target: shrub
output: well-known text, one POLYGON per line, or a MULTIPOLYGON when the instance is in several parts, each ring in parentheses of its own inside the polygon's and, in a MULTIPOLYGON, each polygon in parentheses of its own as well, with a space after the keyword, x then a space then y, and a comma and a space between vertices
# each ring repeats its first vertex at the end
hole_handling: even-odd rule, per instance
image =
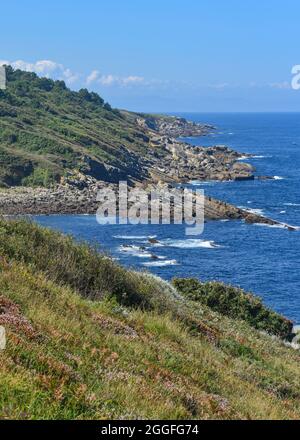
POLYGON ((156 309, 160 311, 171 309, 175 290, 170 284, 150 275, 127 270, 116 263, 110 258, 85 244, 76 244, 71 237, 66 237, 59 233, 38 226, 28 221, 8 221, 0 220, 0 255, 11 260, 20 261, 30 265, 36 270, 44 272, 51 280, 70 287, 85 297, 91 299, 102 299, 106 296, 116 297, 119 303, 125 306, 138 307, 145 309, 156 309))
POLYGON ((22 183, 24 186, 37 187, 48 187, 56 182, 57 178, 56 177, 51 170, 40 168, 39 167, 34 169, 32 174, 24 178, 23 177, 22 183))
POLYGON ((284 338, 290 338, 292 333, 293 323, 275 312, 264 306, 260 298, 248 293, 241 289, 223 284, 219 282, 211 282, 203 283, 195 279, 174 279, 173 284, 182 295, 193 301, 199 302, 206 305, 215 311, 235 319, 241 319, 246 321, 252 326, 257 329, 266 331, 284 338))

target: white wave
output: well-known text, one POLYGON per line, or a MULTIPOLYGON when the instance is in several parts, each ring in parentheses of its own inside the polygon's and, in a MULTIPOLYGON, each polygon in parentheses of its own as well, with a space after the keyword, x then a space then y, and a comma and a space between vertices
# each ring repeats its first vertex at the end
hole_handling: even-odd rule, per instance
POLYGON ((155 261, 151 262, 143 263, 143 266, 150 267, 158 267, 173 266, 178 265, 178 262, 175 260, 166 260, 164 261, 155 261))
POLYGON ((145 253, 141 252, 142 253, 136 253, 135 256, 139 258, 152 258, 153 256, 153 255, 149 253, 145 253))
POLYGON ((264 223, 254 223, 255 226, 259 226, 263 227, 274 228, 285 229, 289 227, 289 225, 278 223, 280 224, 274 224, 272 225, 264 223))
POLYGON ((279 214, 285 214, 287 212, 284 210, 279 212, 281 213, 279 214))
POLYGON ((121 235, 117 235, 112 237, 116 239, 129 240, 141 240, 150 239, 154 239, 158 236, 137 236, 121 235))
POLYGON ((193 181, 189 181, 188 183, 195 186, 209 185, 213 185, 216 181, 207 181, 195 180, 191 180, 193 181))
POLYGON ((178 239, 178 240, 167 239, 162 241, 163 244, 169 247, 171 247, 183 249, 204 248, 209 248, 211 249, 220 247, 222 246, 218 245, 213 241, 207 241, 199 239, 190 239, 182 240, 178 239))
POLYGON ((284 177, 280 176, 273 176, 273 179, 276 180, 284 180, 284 177))
POLYGON ((153 243, 148 240, 150 239, 143 241, 142 243, 145 245, 153 247, 161 247, 164 245, 159 241, 153 243))
POLYGON ((284 203, 285 206, 300 206, 300 204, 296 203, 284 203))
POLYGON ((271 158, 274 156, 270 155, 254 155, 250 157, 252 158, 250 159, 258 159, 271 158))
POLYGON ((263 209, 256 208, 252 208, 241 206, 239 206, 239 208, 244 210, 252 214, 263 216, 265 215, 263 209))
POLYGON ((133 251, 140 251, 141 249, 141 247, 140 246, 130 245, 121 245, 119 248, 119 250, 126 252, 133 251))
POLYGON ((242 160, 259 159, 270 158, 273 156, 269 155, 252 155, 250 156, 242 156, 238 159, 236 160, 242 160))
POLYGON ((119 249, 120 252, 128 254, 135 257, 142 258, 151 258, 152 256, 152 254, 141 248, 137 246, 120 246, 119 249))
POLYGON ((131 245, 126 246, 122 245, 119 248, 119 252, 120 252, 124 253, 133 257, 142 258, 154 259, 161 260, 166 260, 167 257, 159 255, 159 256, 152 253, 148 251, 148 249, 137 246, 131 245))
POLYGON ((249 209, 248 207, 247 211, 253 214, 264 216, 264 212, 263 210, 258 208, 254 209, 249 209))

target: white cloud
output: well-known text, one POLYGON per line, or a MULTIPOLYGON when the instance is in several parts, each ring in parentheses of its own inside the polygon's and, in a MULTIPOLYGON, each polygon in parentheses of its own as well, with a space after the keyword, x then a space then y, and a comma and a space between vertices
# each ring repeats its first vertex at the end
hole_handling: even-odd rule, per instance
POLYGON ((139 76, 129 76, 124 78, 123 77, 122 81, 124 85, 135 84, 143 83, 144 82, 144 78, 139 76))
POLYGON ((11 66, 15 69, 20 69, 24 71, 33 72, 37 73, 40 76, 44 76, 48 78, 52 78, 57 79, 64 80, 66 83, 71 84, 75 82, 79 79, 79 75, 72 72, 69 68, 65 68, 64 65, 51 60, 40 60, 33 63, 22 60, 17 60, 15 61, 0 61, 0 65, 6 64, 11 66))
POLYGON ((101 84, 106 86, 110 86, 118 83, 119 82, 119 78, 116 76, 110 74, 108 75, 102 75, 100 78, 99 77, 97 82, 101 84))
POLYGON ((125 77, 121 77, 116 75, 110 74, 105 75, 101 74, 98 70, 94 70, 87 76, 86 81, 87 85, 92 85, 90 84, 96 83, 100 84, 104 86, 113 86, 115 85, 124 87, 139 84, 146 84, 145 79, 140 76, 135 76, 133 75, 125 77))
POLYGON ((230 84, 225 82, 224 83, 220 83, 214 84, 209 85, 209 89, 210 88, 218 90, 222 90, 226 88, 230 87, 230 84))
POLYGON ((142 86, 149 90, 167 90, 191 89, 193 90, 210 89, 221 92, 227 89, 240 88, 247 88, 251 89, 258 88, 269 88, 281 90, 290 90, 292 87, 288 81, 268 83, 258 83, 253 81, 247 84, 231 84, 227 82, 223 82, 206 84, 192 83, 183 80, 181 81, 154 79, 147 79, 142 76, 135 75, 121 76, 109 73, 105 74, 95 69, 91 71, 89 75, 73 72, 70 68, 66 67, 62 64, 52 60, 39 60, 35 62, 30 62, 22 60, 9 61, 7 60, 0 60, 0 66, 7 65, 11 65, 13 68, 36 73, 40 76, 55 79, 63 80, 71 87, 75 82, 77 86, 95 86, 127 88, 142 86))
POLYGON ((269 84, 270 87, 272 88, 284 90, 291 89, 291 84, 287 81, 283 81, 285 82, 277 82, 269 84))
POLYGON ((99 71, 97 70, 93 70, 90 74, 86 79, 86 82, 88 85, 96 81, 99 77, 99 71))
MULTIPOLYGON (((83 78, 78 73, 74 73, 73 71, 62 64, 51 60, 39 60, 35 62, 30 62, 22 60, 9 61, 5 60, 0 60, 0 66, 5 64, 10 65, 15 69, 18 69, 29 72, 34 72, 41 76, 55 79, 64 80, 69 85, 70 85, 83 78)), ((123 77, 111 74, 102 74, 97 70, 93 70, 86 78, 84 81, 86 85, 99 84, 106 87, 112 86, 127 87, 141 84, 148 85, 152 84, 152 81, 146 81, 142 76, 131 75, 123 77)))

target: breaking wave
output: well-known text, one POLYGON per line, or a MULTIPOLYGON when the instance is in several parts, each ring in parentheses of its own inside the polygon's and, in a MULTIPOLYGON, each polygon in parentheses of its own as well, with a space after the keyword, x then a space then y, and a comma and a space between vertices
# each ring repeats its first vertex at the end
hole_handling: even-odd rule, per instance
POLYGON ((154 239, 158 236, 137 236, 121 235, 117 235, 112 237, 116 239, 127 240, 141 240, 150 239, 154 239))
POLYGON ((162 261, 156 261, 143 263, 143 266, 150 267, 160 267, 173 266, 178 265, 178 262, 175 260, 166 260, 162 261))
POLYGON ((167 239, 160 242, 165 246, 183 249, 203 248, 207 248, 211 249, 216 248, 222 247, 213 241, 207 241, 199 239, 193 239, 179 240, 167 239))

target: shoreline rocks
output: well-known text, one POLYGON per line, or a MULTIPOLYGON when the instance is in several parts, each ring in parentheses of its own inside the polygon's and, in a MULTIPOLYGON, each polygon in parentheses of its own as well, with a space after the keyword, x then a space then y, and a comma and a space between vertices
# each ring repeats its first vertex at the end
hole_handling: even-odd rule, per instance
POLYGON ((192 180, 204 181, 211 180, 221 181, 248 180, 254 180, 254 176, 255 169, 251 164, 240 161, 242 155, 231 149, 223 145, 218 145, 210 147, 194 147, 184 143, 168 138, 161 138, 160 148, 167 150, 168 154, 153 160, 152 167, 148 170, 152 181, 160 181, 186 183, 192 180))
MULTIPOLYGON (((256 178, 270 179, 266 176, 260 177, 254 175, 255 168, 250 164, 241 161, 242 159, 251 158, 250 154, 241 154, 223 145, 208 147, 195 146, 176 140, 177 136, 201 136, 213 130, 212 126, 193 123, 177 117, 161 117, 145 118, 141 116, 136 122, 145 129, 151 146, 145 156, 140 159, 140 180, 128 177, 129 183, 133 187, 141 185, 145 187, 155 184, 171 185, 193 181, 235 181, 252 180, 256 178)), ((92 175, 70 170, 57 186, 50 188, 13 187, 0 190, 0 215, 10 215, 95 214, 100 205, 96 200, 99 189, 109 188, 116 192, 117 184, 110 181, 103 181, 92 175)), ((285 227, 290 230, 296 230, 297 228, 254 214, 210 197, 205 197, 205 218, 212 220, 243 220, 249 223, 260 223, 285 227)))
POLYGON ((253 180, 255 169, 251 164, 242 162, 242 159, 246 159, 251 157, 251 155, 237 152, 224 145, 217 145, 209 147, 198 146, 194 146, 177 137, 196 137, 209 134, 215 128, 209 125, 206 125, 190 122, 182 118, 172 117, 163 117, 143 118, 141 117, 137 119, 138 125, 144 128, 149 138, 150 149, 146 155, 150 165, 148 169, 150 179, 154 182, 160 181, 171 182, 186 183, 191 180, 196 180, 203 181, 207 180, 230 181, 253 180))
MULTIPOLYGON (((47 189, 43 188, 12 188, 0 191, 0 215, 5 216, 27 215, 78 214, 76 215, 85 214, 95 215, 100 204, 97 200, 97 194, 99 190, 106 188, 117 191, 116 185, 96 181, 84 189, 79 189, 74 186, 60 185, 54 188, 47 189)), ((297 227, 289 225, 255 214, 222 201, 209 197, 205 197, 204 210, 205 220, 241 220, 251 224, 262 224, 281 227, 291 231, 297 231, 297 227)), ((150 192, 151 188, 146 189, 150 192)))
POLYGON ((146 116, 140 115, 136 121, 138 125, 146 130, 151 130, 159 133, 162 135, 169 136, 174 138, 183 137, 189 137, 204 136, 216 129, 213 126, 208 124, 202 124, 189 121, 184 118, 180 117, 172 116, 146 116))

